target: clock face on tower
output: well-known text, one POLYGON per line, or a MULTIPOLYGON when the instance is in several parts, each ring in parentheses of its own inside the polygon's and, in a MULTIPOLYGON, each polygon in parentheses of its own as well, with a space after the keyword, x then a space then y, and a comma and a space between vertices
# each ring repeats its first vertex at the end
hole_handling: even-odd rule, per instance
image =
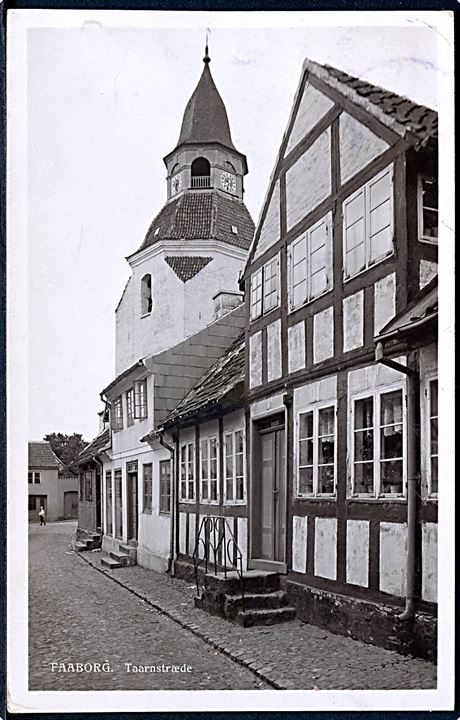
POLYGON ((180 173, 177 173, 172 179, 171 184, 172 194, 175 194, 180 191, 182 184, 182 177, 180 173))
POLYGON ((231 193, 235 193, 236 189, 236 178, 233 174, 226 172, 221 172, 221 186, 224 191, 231 193))

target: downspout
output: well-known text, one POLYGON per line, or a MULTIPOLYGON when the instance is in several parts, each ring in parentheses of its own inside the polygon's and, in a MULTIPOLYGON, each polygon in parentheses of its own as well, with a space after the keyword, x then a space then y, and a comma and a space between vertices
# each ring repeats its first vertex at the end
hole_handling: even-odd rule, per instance
POLYGON ((156 433, 161 445, 170 452, 172 464, 171 481, 171 505, 170 540, 169 557, 168 555, 166 573, 170 573, 173 577, 175 573, 174 561, 175 559, 174 544, 174 540, 176 516, 175 507, 176 490, 175 473, 175 449, 164 440, 164 430, 162 428, 156 433))
POLYGON ((407 425, 409 429, 407 443, 407 525, 408 529, 407 544, 406 577, 406 599, 405 610, 395 617, 400 621, 407 621, 415 616, 415 586, 416 564, 416 530, 417 526, 416 519, 418 472, 417 453, 416 412, 419 389, 419 377, 418 372, 395 361, 383 357, 383 342, 377 342, 375 356, 376 361, 406 375, 408 379, 407 406, 407 425))

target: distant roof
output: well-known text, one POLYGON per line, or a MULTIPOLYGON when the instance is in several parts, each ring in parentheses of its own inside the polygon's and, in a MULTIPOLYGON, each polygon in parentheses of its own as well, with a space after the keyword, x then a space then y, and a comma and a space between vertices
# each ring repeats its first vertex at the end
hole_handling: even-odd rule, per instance
POLYGON ((396 338, 411 333, 415 330, 418 332, 423 330, 430 324, 437 323, 438 313, 438 285, 436 276, 404 310, 399 313, 388 323, 383 327, 378 336, 374 338, 375 343, 396 338))
POLYGON ((303 66, 315 75, 329 84, 333 83, 339 91, 343 92, 356 102, 372 113, 382 113, 393 126, 398 124, 403 134, 408 131, 422 141, 426 141, 430 138, 438 137, 438 116, 437 112, 425 106, 420 105, 405 97, 348 74, 329 65, 322 65, 310 60, 306 60, 303 66))
POLYGON ((236 151, 232 141, 228 118, 225 106, 212 77, 209 67, 209 58, 206 53, 205 64, 201 77, 186 107, 183 117, 179 140, 176 146, 195 144, 211 143, 216 142, 236 151))
POLYGON ((254 222, 242 200, 225 197, 217 191, 183 193, 175 199, 167 203, 153 221, 139 250, 142 250, 162 240, 195 240, 215 239, 240 248, 248 249, 252 240, 254 232, 254 222), (237 232, 232 231, 232 227, 236 228, 237 232))
POLYGON ((229 348, 210 368, 193 388, 167 417, 164 422, 164 426, 170 426, 188 417, 216 406, 222 402, 239 384, 244 382, 245 354, 245 348, 244 335, 241 335, 229 348))
POLYGON ((109 428, 106 428, 100 433, 80 452, 77 463, 79 465, 83 464, 92 460, 100 452, 108 447, 110 439, 110 435, 109 428))
POLYGON ((34 441, 28 443, 28 463, 29 467, 48 469, 52 469, 54 468, 59 469, 62 465, 54 453, 49 442, 45 441, 34 441))

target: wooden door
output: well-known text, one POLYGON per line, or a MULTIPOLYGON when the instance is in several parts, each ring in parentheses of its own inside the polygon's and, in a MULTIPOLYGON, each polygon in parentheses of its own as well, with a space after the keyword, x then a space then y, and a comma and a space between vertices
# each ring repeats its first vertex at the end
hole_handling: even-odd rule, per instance
POLYGON ((285 563, 286 523, 286 485, 285 462, 285 429, 279 426, 259 430, 259 457, 255 498, 259 499, 259 506, 255 517, 256 521, 254 549, 255 557, 261 560, 277 563, 285 563))
POLYGON ((128 533, 128 540, 137 540, 138 534, 138 483, 137 462, 136 465, 136 469, 132 468, 133 469, 128 468, 127 477, 127 513, 128 517, 127 519, 128 523, 127 527, 128 533))

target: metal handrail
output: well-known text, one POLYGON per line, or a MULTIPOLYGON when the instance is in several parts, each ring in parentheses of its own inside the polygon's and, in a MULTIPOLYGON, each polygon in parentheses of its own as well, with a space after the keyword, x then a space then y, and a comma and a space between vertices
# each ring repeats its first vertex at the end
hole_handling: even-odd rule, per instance
POLYGON ((208 571, 208 565, 213 564, 215 575, 218 571, 218 567, 222 567, 225 579, 230 568, 236 572, 240 582, 243 610, 245 606, 243 566, 243 554, 236 541, 227 519, 222 516, 205 516, 201 520, 193 554, 194 570, 198 596, 200 596, 200 590, 198 578, 198 569, 204 562, 206 575, 208 571), (204 550, 202 559, 197 555, 201 544, 204 550), (219 563, 219 550, 221 558, 219 563))

